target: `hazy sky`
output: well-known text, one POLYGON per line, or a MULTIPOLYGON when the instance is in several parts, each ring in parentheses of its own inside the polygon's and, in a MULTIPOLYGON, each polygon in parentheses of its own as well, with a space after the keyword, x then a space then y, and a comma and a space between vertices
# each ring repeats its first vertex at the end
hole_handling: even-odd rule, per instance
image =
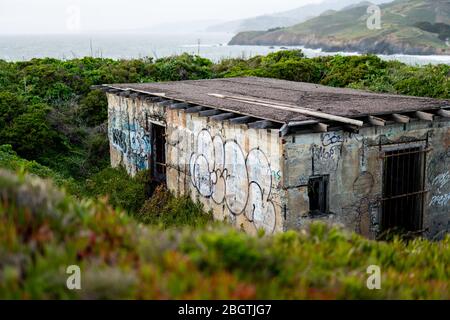
POLYGON ((212 20, 223 21, 230 20, 291 9, 310 3, 319 3, 323 0, 0 0, 0 33, 50 33, 73 32, 87 32, 95 30, 118 30, 142 28, 157 24, 174 22, 200 20, 212 20))

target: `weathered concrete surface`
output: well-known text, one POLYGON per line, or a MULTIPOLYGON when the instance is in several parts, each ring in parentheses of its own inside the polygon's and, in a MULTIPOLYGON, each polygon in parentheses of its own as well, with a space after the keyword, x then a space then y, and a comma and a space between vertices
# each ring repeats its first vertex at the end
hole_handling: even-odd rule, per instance
POLYGON ((164 108, 154 103, 150 103, 140 99, 132 99, 110 94, 108 94, 108 134, 110 142, 110 150, 111 164, 114 168, 122 164, 131 175, 135 175, 139 170, 149 169, 151 150, 151 138, 149 129, 152 123, 165 125, 165 119, 164 108))
POLYGON ((152 150, 150 126, 155 123, 166 127, 167 187, 178 194, 190 194, 194 200, 200 200, 205 206, 206 210, 212 210, 216 219, 227 220, 250 233, 262 228, 269 234, 283 229, 281 200, 279 190, 281 190, 281 146, 278 130, 252 130, 243 125, 231 125, 224 122, 214 122, 205 117, 200 117, 196 114, 187 114, 181 110, 167 110, 157 104, 108 94, 109 108, 109 134, 111 153, 111 163, 114 168, 122 164, 132 176, 139 170, 149 169, 152 150))
POLYGON ((238 227, 252 233, 259 229, 263 229, 268 233, 282 230, 283 222, 281 214, 282 208, 280 195, 281 185, 281 146, 278 130, 252 130, 243 125, 231 125, 226 122, 216 122, 194 114, 187 114, 183 111, 169 110, 167 116, 168 151, 167 156, 168 161, 167 182, 168 187, 180 194, 190 193, 193 197, 204 203, 205 208, 213 210, 215 218, 222 220, 226 219, 238 227))
POLYGON ((245 125, 233 125, 228 122, 218 122, 179 110, 170 110, 158 104, 135 98, 125 98, 108 93, 109 109, 109 134, 112 166, 123 165, 132 176, 139 170, 150 168, 152 149, 151 125, 156 124, 166 126, 167 187, 178 194, 190 194, 193 199, 201 201, 207 210, 212 210, 216 219, 227 220, 251 234, 262 228, 268 233, 300 228, 313 219, 309 212, 308 183, 311 176, 329 175, 329 214, 319 218, 332 222, 343 223, 347 228, 374 239, 380 231, 383 165, 380 156, 389 148, 416 146, 432 149, 426 154, 425 175, 425 194, 423 226, 429 238, 440 238, 450 229, 450 121, 441 119, 431 122, 418 121, 403 125, 391 124, 384 127, 365 127, 357 134, 340 131, 323 133, 293 134, 280 138, 278 130, 250 129, 245 125))
POLYGON ((434 122, 413 122, 405 125, 395 124, 384 127, 372 127, 361 129, 358 135, 341 131, 318 134, 294 135, 287 137, 285 148, 284 182, 288 209, 284 229, 297 229, 312 219, 309 213, 308 180, 310 176, 329 175, 330 179, 330 214, 320 218, 328 221, 341 223, 348 228, 371 238, 375 238, 380 230, 382 187, 382 161, 380 157, 387 148, 405 148, 409 146, 421 146, 432 150, 426 154, 425 175, 425 190, 428 190, 425 197, 423 217, 423 227, 428 238, 439 238, 449 231, 450 223, 450 121, 440 120, 434 122))

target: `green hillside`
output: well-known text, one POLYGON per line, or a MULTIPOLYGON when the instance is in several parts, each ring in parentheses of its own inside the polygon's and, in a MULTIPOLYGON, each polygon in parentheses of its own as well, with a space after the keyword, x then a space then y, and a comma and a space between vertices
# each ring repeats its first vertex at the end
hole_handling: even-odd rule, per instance
POLYGON ((240 33, 231 40, 230 44, 241 45, 245 44, 262 45, 305 45, 306 47, 319 48, 326 50, 354 51, 387 54, 399 53, 412 54, 450 54, 450 47, 446 41, 448 33, 444 33, 450 23, 450 0, 397 0, 393 2, 381 5, 381 29, 369 29, 366 22, 371 14, 367 14, 368 2, 339 11, 329 11, 317 17, 291 27, 272 31, 240 33), (439 23, 443 32, 437 31, 432 28, 423 28, 424 23, 433 24, 439 23))
MULTIPOLYGON (((307 4, 291 10, 242 19, 238 20, 230 21, 211 26, 206 30, 210 32, 229 32, 234 33, 246 31, 262 31, 282 27, 292 26, 317 16, 328 10, 340 10, 352 6, 360 1, 356 0, 323 0, 322 2, 318 3, 307 4)), ((383 3, 393 1, 391 0, 372 0, 373 3, 383 3)))

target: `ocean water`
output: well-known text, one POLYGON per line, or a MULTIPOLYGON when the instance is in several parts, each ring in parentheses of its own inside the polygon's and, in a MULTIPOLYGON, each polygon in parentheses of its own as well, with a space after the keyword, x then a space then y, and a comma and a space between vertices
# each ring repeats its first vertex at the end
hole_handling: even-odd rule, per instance
MULTIPOLYGON (((50 35, 0 35, 0 59, 11 61, 22 61, 34 58, 51 57, 61 59, 67 59, 78 58, 86 56, 105 57, 117 59, 151 57, 160 58, 185 52, 195 54, 217 61, 223 58, 236 57, 251 57, 257 55, 264 55, 287 47, 251 46, 228 46, 227 44, 233 35, 224 33, 154 34, 145 34, 119 33, 117 34, 96 34, 50 35)), ((398 60, 411 65, 437 64, 441 63, 450 64, 450 56, 442 56, 380 55, 381 58, 388 60, 398 60)), ((324 52, 320 50, 306 49, 302 47, 290 47, 291 48, 302 48, 308 57, 314 57, 324 55, 334 55, 338 53, 344 55, 353 55, 358 53, 324 52)))

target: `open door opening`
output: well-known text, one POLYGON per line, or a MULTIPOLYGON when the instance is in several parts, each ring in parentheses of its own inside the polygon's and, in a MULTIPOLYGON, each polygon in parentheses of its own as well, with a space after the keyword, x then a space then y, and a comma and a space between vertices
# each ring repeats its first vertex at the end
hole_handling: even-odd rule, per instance
POLYGON ((425 191, 424 188, 424 177, 425 153, 421 147, 416 147, 385 152, 383 163, 383 188, 382 211, 381 227, 383 232, 389 231, 410 232, 419 231, 422 227, 423 204, 425 191))
POLYGON ((164 126, 157 125, 152 123, 151 127, 152 132, 151 135, 152 139, 151 158, 151 168, 152 182, 156 184, 166 184, 166 131, 164 126))

